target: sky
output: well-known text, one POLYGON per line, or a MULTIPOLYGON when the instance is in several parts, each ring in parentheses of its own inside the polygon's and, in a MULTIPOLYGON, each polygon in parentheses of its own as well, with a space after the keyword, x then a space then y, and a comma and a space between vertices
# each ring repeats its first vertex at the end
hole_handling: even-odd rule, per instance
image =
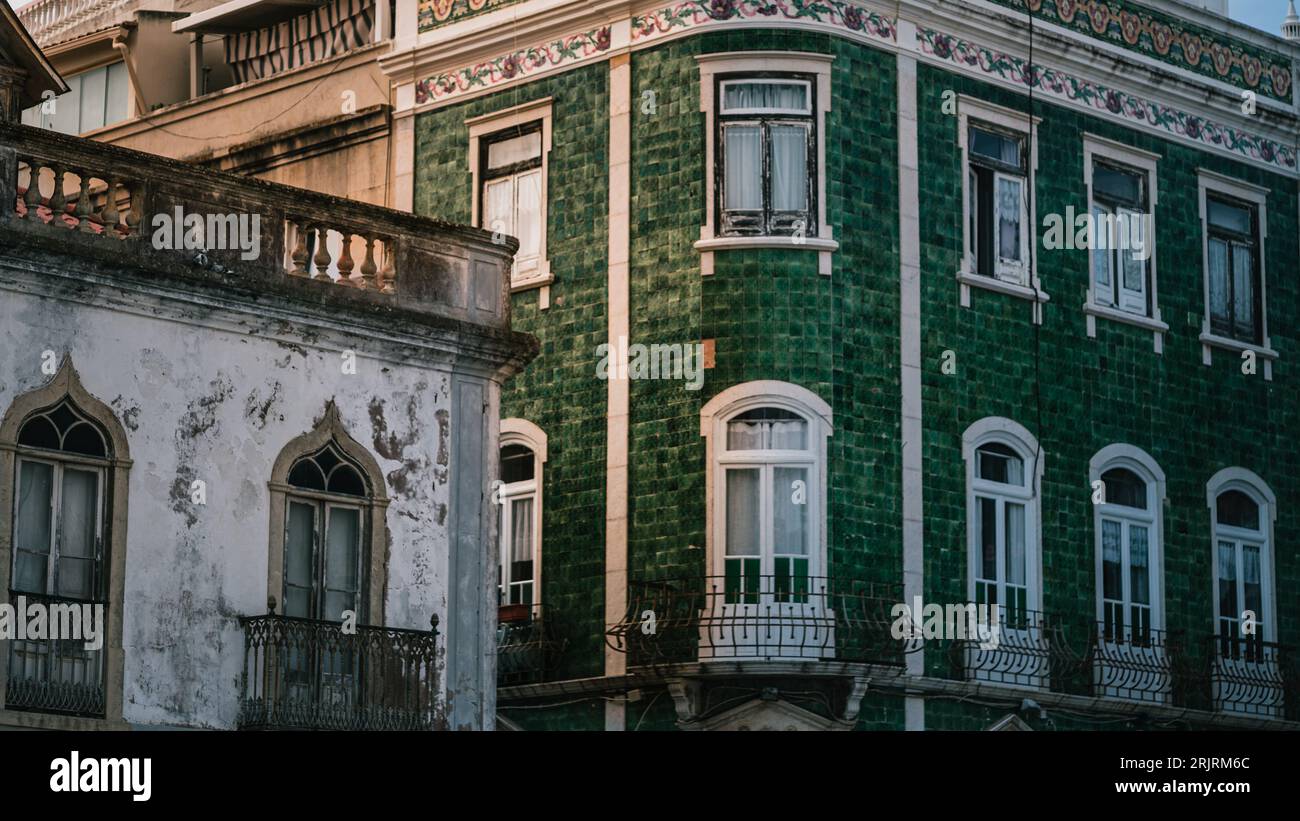
MULTIPOLYGON (((1286 14, 1288 0, 1230 0, 1230 15, 1235 19, 1274 34, 1279 32, 1281 22, 1286 14)), ((17 8, 26 4, 30 0, 6 0, 11 7, 17 8)))

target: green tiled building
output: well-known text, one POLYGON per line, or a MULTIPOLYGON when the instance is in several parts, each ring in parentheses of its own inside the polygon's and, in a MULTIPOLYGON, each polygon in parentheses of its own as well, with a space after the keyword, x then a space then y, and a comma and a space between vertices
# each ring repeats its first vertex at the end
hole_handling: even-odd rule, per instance
POLYGON ((1297 63, 1300 47, 1177 0, 685 0, 675 3, 457 0, 425 3, 416 18, 398 18, 399 47, 383 64, 397 88, 395 167, 399 205, 516 236, 513 326, 539 338, 542 353, 503 393, 495 499, 500 504, 499 729, 985 729, 1300 728, 1300 559, 1300 389, 1297 63), (985 634, 963 630, 969 606, 998 620, 985 634))

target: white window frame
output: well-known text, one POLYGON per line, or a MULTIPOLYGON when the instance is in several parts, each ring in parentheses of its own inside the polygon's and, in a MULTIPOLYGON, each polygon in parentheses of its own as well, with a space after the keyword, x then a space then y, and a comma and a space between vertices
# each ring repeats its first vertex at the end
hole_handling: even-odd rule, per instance
POLYGON ((539 254, 537 269, 526 277, 512 277, 511 293, 539 288, 539 309, 546 310, 550 303, 550 287, 554 280, 547 251, 548 217, 549 158, 552 142, 552 97, 548 97, 503 110, 465 120, 469 133, 469 162, 472 186, 471 224, 475 227, 485 228, 480 223, 482 180, 480 168, 481 140, 506 129, 541 121, 541 175, 540 198, 539 254))
MULTIPOLYGON (((1214 636, 1219 636, 1219 620, 1225 615, 1220 612, 1219 597, 1218 544, 1221 538, 1237 542, 1246 541, 1261 545, 1261 595, 1264 613, 1256 614, 1265 642, 1276 642, 1278 638, 1276 616, 1276 595, 1274 569, 1274 534, 1277 511, 1277 499, 1270 487, 1256 474, 1246 468, 1230 467, 1219 471, 1207 483, 1206 490, 1211 526, 1210 558, 1212 567, 1212 593, 1214 600, 1214 636), (1217 523, 1217 500, 1220 495, 1231 490, 1241 491, 1253 500, 1260 508, 1260 531, 1250 531, 1217 523)), ((1239 596, 1239 604, 1245 606, 1239 596)), ((1240 618, 1240 614, 1228 617, 1240 618)))
MULTIPOLYGON (((1142 449, 1128 444, 1116 443, 1105 447, 1091 458, 1089 468, 1089 483, 1096 482, 1109 470, 1119 468, 1130 470, 1147 484, 1147 509, 1143 510, 1116 504, 1110 501, 1093 505, 1093 511, 1096 618, 1099 624, 1104 623, 1104 608, 1102 521, 1108 519, 1121 521, 1126 529, 1130 523, 1148 527, 1148 571, 1151 581, 1150 628, 1153 632, 1165 630, 1163 567, 1163 510, 1166 499, 1166 476, 1156 461, 1142 449)), ((1131 591, 1124 601, 1126 629, 1132 627, 1128 614, 1132 603, 1131 591)), ((1129 564, 1123 561, 1123 585, 1126 590, 1130 583, 1129 564)), ((1122 545, 1123 555, 1127 555, 1128 548, 1126 540, 1122 545)))
MULTIPOLYGON (((353 610, 360 621, 366 611, 367 583, 367 513, 366 497, 316 491, 293 486, 285 495, 285 538, 283 584, 281 591, 282 614, 288 615, 288 596, 289 529, 292 521, 289 511, 294 504, 309 507, 313 512, 311 570, 311 613, 304 618, 324 620, 324 609, 329 582, 326 576, 330 515, 333 509, 353 510, 357 515, 356 571, 358 584, 353 610)), ((361 476, 363 471, 353 468, 361 476)))
POLYGON ((834 56, 805 52, 756 51, 719 53, 696 56, 700 75, 700 109, 705 119, 704 223, 700 230, 700 239, 693 245, 701 258, 701 276, 714 274, 714 253, 744 248, 767 248, 800 249, 818 253, 818 274, 829 277, 832 272, 832 254, 839 248, 826 217, 826 183, 825 120, 831 106, 831 66, 834 56), (764 72, 811 75, 815 78, 816 100, 812 101, 816 138, 816 181, 817 236, 765 236, 721 237, 716 234, 716 212, 718 193, 715 189, 715 177, 717 120, 716 79, 719 74, 758 74, 764 72))
POLYGON ((63 474, 69 469, 95 474, 97 482, 94 513, 95 541, 92 559, 96 572, 92 577, 92 595, 85 601, 105 601, 101 583, 107 572, 103 539, 104 534, 107 472, 105 468, 106 460, 65 451, 42 452, 29 446, 20 445, 16 457, 14 505, 11 520, 13 524, 13 547, 10 572, 11 585, 21 549, 17 542, 17 527, 20 502, 22 498, 22 465, 27 462, 42 464, 51 468, 50 523, 46 575, 43 589, 39 591, 20 591, 65 599, 76 598, 62 596, 55 586, 57 568, 63 545, 63 474))
MULTIPOLYGON (((1040 449, 1036 438, 1025 428, 1012 420, 1000 417, 987 417, 970 425, 963 435, 963 458, 966 470, 967 568, 967 602, 975 603, 980 557, 979 535, 975 526, 976 498, 981 496, 1025 504, 1026 571, 1026 611, 1041 612, 1042 606, 1041 494, 1040 489, 1045 455, 1040 449), (976 456, 978 449, 993 442, 1007 446, 1023 460, 1026 483, 1023 488, 976 478, 976 456)), ((1006 580, 1004 571, 997 582, 1001 591, 1005 586, 1006 580)), ((1000 594, 998 604, 1005 605, 1005 597, 1000 594)))
POLYGON ((971 307, 971 286, 1031 300, 1034 324, 1042 324, 1042 304, 1050 301, 1049 295, 1044 292, 1037 274, 1035 250, 1038 236, 1037 223, 1037 196, 1029 196, 1035 191, 1038 162, 1037 130, 1042 119, 965 95, 958 95, 958 144, 961 152, 962 210, 962 238, 961 261, 956 277, 959 283, 961 307, 971 307), (1022 284, 977 274, 972 254, 973 240, 970 234, 970 168, 969 131, 972 120, 1024 135, 1028 154, 1026 168, 1026 204, 1027 222, 1022 233, 1022 242, 1027 276, 1022 284))
MULTIPOLYGON (((807 466, 810 485, 807 489, 809 532, 809 577, 825 576, 827 567, 826 535, 827 497, 827 440, 834 430, 831 407, 813 392, 799 386, 779 381, 755 381, 734 386, 719 393, 701 411, 701 435, 706 439, 706 514, 707 518, 706 539, 707 566, 710 575, 724 577, 726 569, 726 471, 728 467, 763 466, 807 466), (728 423, 741 413, 763 407, 777 408, 799 415, 808 422, 808 448, 803 451, 730 451, 726 449, 728 423)), ((763 554, 765 563, 770 560, 770 553, 763 554)))
POLYGON ((1265 380, 1272 381, 1272 362, 1279 358, 1279 354, 1272 346, 1268 330, 1266 249, 1268 234, 1267 201, 1270 190, 1198 167, 1198 197, 1202 239, 1203 323, 1199 340, 1202 344, 1203 365, 1212 366, 1212 349, 1218 348, 1232 352, 1233 356, 1240 357, 1243 351, 1252 351, 1262 363, 1265 380), (1261 345, 1241 341, 1220 336, 1211 332, 1209 281, 1209 235, 1207 197, 1209 193, 1221 194, 1256 206, 1259 231, 1258 238, 1261 345))
MULTIPOLYGON (((1083 307, 1086 317, 1087 334, 1089 338, 1096 338, 1096 319, 1100 317, 1152 330, 1154 353, 1163 353, 1163 337, 1170 327, 1162 320, 1158 297, 1157 276, 1157 232, 1154 225, 1158 199, 1158 165, 1161 155, 1139 149, 1086 132, 1083 136, 1084 146, 1084 172, 1088 213, 1092 214, 1093 200, 1093 174, 1096 160, 1100 159, 1136 172, 1145 172, 1147 185, 1147 207, 1152 217, 1148 228, 1146 241, 1150 251, 1148 284, 1151 314, 1139 314, 1098 301, 1094 253, 1087 252, 1089 280, 1087 297, 1083 307)), ((1064 230, 1074 230, 1074 226, 1066 225, 1064 230)))
MULTIPOLYGON (((541 604, 542 576, 543 469, 547 459, 548 440, 544 431, 532 422, 518 418, 501 419, 498 451, 509 445, 520 445, 528 448, 534 455, 533 480, 500 486, 500 529, 497 541, 498 562, 501 572, 500 592, 508 592, 510 578, 505 549, 509 532, 507 523, 510 501, 531 496, 533 500, 533 530, 532 561, 533 609, 541 604)), ((508 597, 502 596, 503 605, 508 603, 508 597)))

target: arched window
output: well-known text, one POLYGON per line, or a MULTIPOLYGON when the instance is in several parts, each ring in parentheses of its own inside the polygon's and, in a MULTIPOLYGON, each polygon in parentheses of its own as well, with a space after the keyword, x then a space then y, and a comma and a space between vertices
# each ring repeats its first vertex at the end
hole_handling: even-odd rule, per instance
POLYGON ((1025 624, 1031 611, 1040 609, 1039 501, 1038 486, 1042 457, 1034 437, 1012 420, 990 417, 972 424, 963 435, 963 448, 967 469, 968 545, 968 596, 976 605, 998 606, 1004 623, 1013 628, 1025 624))
POLYGON ((1139 448, 1124 444, 1114 444, 1103 449, 1090 461, 1090 480, 1093 484, 1095 549, 1096 560, 1098 617, 1104 641, 1145 647, 1153 645, 1153 631, 1163 630, 1162 573, 1164 474, 1152 458, 1139 448))
POLYGON ((385 547, 383 514, 387 504, 382 475, 373 457, 344 431, 335 405, 331 402, 316 429, 289 442, 277 459, 271 479, 271 538, 268 595, 282 602, 284 616, 339 622, 348 610, 356 615, 357 624, 383 624, 385 547))
POLYGON ((26 602, 67 611, 82 619, 102 613, 103 634, 96 649, 78 640, 32 639, 10 641, 0 665, 0 707, 114 719, 121 719, 121 606, 125 548, 127 470, 129 466, 125 433, 109 408, 86 392, 67 357, 48 385, 18 397, 0 422, 0 470, 7 481, 0 479, 0 516, 12 516, 0 532, 0 602, 11 602, 20 595, 26 602))
POLYGON ((501 508, 500 534, 499 604, 505 606, 515 605, 527 607, 539 601, 542 539, 542 473, 547 451, 547 436, 536 425, 521 419, 506 419, 501 422, 498 502, 501 508))
POLYGON ((709 402, 702 413, 702 435, 708 437, 709 483, 712 520, 708 541, 710 572, 719 578, 729 604, 806 601, 811 579, 826 575, 825 522, 826 439, 831 433, 831 408, 807 389, 781 382, 750 382, 730 388, 709 402))
POLYGON ((1272 531, 1277 509, 1276 498, 1261 478, 1244 468, 1228 468, 1216 474, 1207 485, 1207 500, 1211 513, 1214 570, 1216 627, 1223 655, 1232 659, 1244 654, 1260 654, 1262 643, 1275 641, 1275 610, 1273 584, 1272 531), (1243 622, 1254 622, 1248 628, 1243 622))

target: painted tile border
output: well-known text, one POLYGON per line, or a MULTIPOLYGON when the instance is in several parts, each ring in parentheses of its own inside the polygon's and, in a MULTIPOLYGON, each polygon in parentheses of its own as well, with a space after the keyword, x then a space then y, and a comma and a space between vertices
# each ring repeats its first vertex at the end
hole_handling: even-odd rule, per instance
MULTIPOLYGON (((1022 13, 1032 12, 1035 18, 1146 55, 1166 64, 1187 69, 1289 104, 1292 92, 1291 62, 1285 56, 1206 29, 1202 26, 1142 6, 1129 0, 989 0, 994 4, 1022 13)), ((1278 15, 1283 13, 1279 2, 1278 15)))
MULTIPOLYGON (((1069 102, 1141 126, 1196 143, 1201 147, 1225 152, 1283 173, 1294 174, 1297 170, 1296 148, 1123 91, 1037 64, 1032 86, 1055 100, 1069 102)), ((925 55, 1021 88, 1029 86, 1028 61, 990 49, 932 29, 917 28, 918 49, 925 55)))
POLYGON ((733 22, 775 20, 804 22, 862 34, 870 38, 894 42, 896 38, 895 21, 864 7, 842 0, 686 0, 632 18, 632 43, 640 44, 688 30, 733 22))
POLYGON ((545 43, 511 52, 472 66, 441 73, 417 82, 415 86, 415 100, 417 105, 435 101, 441 101, 482 90, 530 75, 560 67, 566 67, 598 56, 609 50, 611 45, 611 26, 607 25, 583 33, 564 37, 545 43))
POLYGON ((422 33, 487 12, 492 11, 524 1, 522 0, 420 0, 418 7, 418 31, 422 33))

